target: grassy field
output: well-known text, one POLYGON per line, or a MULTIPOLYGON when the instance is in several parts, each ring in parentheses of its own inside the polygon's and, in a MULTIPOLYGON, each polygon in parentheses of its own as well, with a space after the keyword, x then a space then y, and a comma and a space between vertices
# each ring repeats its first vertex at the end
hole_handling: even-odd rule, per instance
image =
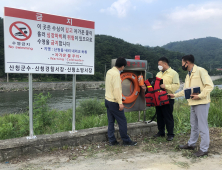
MULTIPOLYGON (((34 97, 33 112, 33 126, 35 135, 44 134, 51 134, 59 132, 68 131, 72 129, 72 110, 70 109, 65 111, 51 110, 48 108, 47 101, 51 96, 49 93, 47 95, 39 94, 34 97)), ((89 99, 81 102, 79 106, 76 109, 76 130, 90 128, 94 127, 107 126, 108 124, 105 105, 104 106, 104 101, 100 101, 96 99, 89 99)), ((0 140, 5 139, 27 136, 29 135, 29 119, 28 112, 20 114, 7 114, 3 116, 0 116, 0 140)), ((188 105, 186 100, 176 100, 174 107, 175 133, 178 134, 184 134, 190 131, 190 107, 188 105)), ((211 94, 212 98, 211 106, 209 111, 209 115, 208 119, 210 127, 222 127, 222 113, 221 115, 222 107, 222 90, 215 88, 211 94)), ((138 112, 128 112, 125 113, 128 123, 130 123, 138 121, 138 112)), ((151 119, 155 113, 155 108, 154 107, 147 109, 146 114, 147 121, 151 119)))

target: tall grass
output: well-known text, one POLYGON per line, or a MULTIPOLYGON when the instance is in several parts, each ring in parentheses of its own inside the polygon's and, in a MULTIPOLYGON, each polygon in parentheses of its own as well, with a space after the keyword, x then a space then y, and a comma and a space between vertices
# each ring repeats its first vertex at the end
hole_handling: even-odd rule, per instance
MULTIPOLYGON (((48 108, 47 101, 51 96, 48 94, 44 96, 43 94, 39 94, 34 97, 33 112, 33 126, 35 135, 44 134, 50 134, 60 132, 68 131, 72 129, 72 109, 67 110, 65 111, 51 110, 48 108)), ((108 126, 108 121, 104 101, 99 100, 95 99, 90 99, 81 101, 79 106, 76 109, 76 130, 95 127, 108 126)), ((0 139, 6 139, 20 137, 29 135, 29 119, 28 112, 20 114, 8 114, 0 117, 0 139)), ((175 100, 174 109, 175 132, 177 134, 186 133, 190 131, 190 106, 188 106, 187 101, 182 99, 178 99, 180 100, 175 100)), ((222 95, 222 90, 216 88, 212 93, 212 100, 208 117, 209 127, 222 127, 222 98, 218 96, 222 95)), ((137 122, 138 120, 138 112, 127 112, 125 113, 128 123, 137 122)), ((155 108, 153 107, 146 110, 146 119, 149 120, 155 115, 155 108)))
POLYGON ((213 98, 211 103, 210 106, 208 118, 208 122, 211 127, 222 127, 222 98, 213 98))
POLYGON ((187 101, 184 99, 179 99, 177 100, 176 98, 175 102, 174 107, 173 117, 174 116, 175 127, 174 129, 176 130, 174 130, 176 134, 185 133, 189 131, 190 129, 190 106, 188 106, 187 101))

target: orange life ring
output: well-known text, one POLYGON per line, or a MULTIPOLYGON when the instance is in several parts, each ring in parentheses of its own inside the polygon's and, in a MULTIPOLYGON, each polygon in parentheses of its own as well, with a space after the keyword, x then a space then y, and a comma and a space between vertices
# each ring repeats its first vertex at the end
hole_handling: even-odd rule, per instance
POLYGON ((133 73, 127 72, 125 72, 120 75, 122 82, 126 79, 128 79, 132 81, 134 86, 134 89, 130 96, 124 96, 122 93, 122 97, 123 103, 127 103, 125 104, 131 103, 135 101, 139 95, 140 91, 140 87, 139 85, 137 76, 133 73))

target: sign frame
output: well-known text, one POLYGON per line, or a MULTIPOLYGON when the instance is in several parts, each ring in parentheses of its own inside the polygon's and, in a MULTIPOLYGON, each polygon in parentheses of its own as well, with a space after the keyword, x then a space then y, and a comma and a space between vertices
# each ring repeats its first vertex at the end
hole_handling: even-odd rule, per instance
MULTIPOLYGON (((44 74, 65 74, 88 75, 94 75, 95 71, 95 22, 93 21, 67 17, 63 16, 44 13, 13 8, 8 7, 4 7, 4 37, 5 41, 4 45, 5 51, 5 73, 16 73, 23 74, 21 73, 44 74), (66 32, 67 31, 63 29, 73 29, 71 33, 57 34, 55 31, 55 36, 62 35, 66 35, 66 43, 70 46, 62 48, 62 41, 57 41, 58 37, 53 39, 55 39, 57 44, 52 44, 56 46, 53 48, 51 44, 47 46, 45 45, 40 45, 42 46, 41 50, 35 48, 25 47, 20 46, 11 44, 6 41, 8 38, 10 32, 13 32, 8 30, 9 26, 6 26, 10 24, 17 22, 24 23, 30 26, 32 31, 30 39, 24 40, 23 39, 17 40, 10 34, 10 38, 15 40, 14 42, 18 41, 17 43, 27 42, 30 43, 34 42, 34 46, 38 43, 34 41, 37 36, 37 31, 41 31, 31 25, 33 24, 40 24, 49 26, 52 25, 60 27, 66 32), (17 57, 19 54, 19 61, 16 56, 14 61, 12 56, 14 52, 17 57), (7 19, 11 19, 15 22, 10 23, 7 19), (52 52, 46 53, 48 47, 50 51, 55 50, 52 52), (9 69, 10 64, 13 66, 9 69), (81 31, 85 36, 81 35, 81 31), (17 65, 21 68, 16 68, 17 65), (33 64, 31 58, 33 58, 33 64), (30 66, 32 63, 33 67, 30 66), (10 56, 10 59, 7 57, 10 56), (74 34, 74 30, 76 31, 74 34), (67 39, 69 36, 69 40, 67 39), (20 56, 21 50, 22 52, 20 56)), ((41 30, 45 37, 47 33, 54 33, 41 30)), ((42 39, 51 41, 53 38, 42 39)))

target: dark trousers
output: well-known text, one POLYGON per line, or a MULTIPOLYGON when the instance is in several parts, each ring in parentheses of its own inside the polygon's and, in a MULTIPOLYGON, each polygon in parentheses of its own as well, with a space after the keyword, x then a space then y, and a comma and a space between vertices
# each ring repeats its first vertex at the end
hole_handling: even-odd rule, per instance
POLYGON ((173 130, 174 128, 173 110, 174 103, 174 99, 170 99, 170 104, 165 105, 161 106, 157 106, 156 108, 157 118, 158 131, 159 130, 158 134, 163 135, 165 135, 165 125, 168 132, 167 136, 174 136, 173 130))
POLYGON ((107 109, 108 125, 108 136, 109 142, 113 142, 116 141, 115 135, 114 134, 115 130, 114 125, 116 119, 119 127, 120 136, 124 142, 129 142, 131 141, 128 135, 127 134, 127 123, 126 118, 124 113, 124 109, 123 111, 119 111, 119 104, 114 102, 111 102, 107 100, 105 100, 105 105, 107 109))

